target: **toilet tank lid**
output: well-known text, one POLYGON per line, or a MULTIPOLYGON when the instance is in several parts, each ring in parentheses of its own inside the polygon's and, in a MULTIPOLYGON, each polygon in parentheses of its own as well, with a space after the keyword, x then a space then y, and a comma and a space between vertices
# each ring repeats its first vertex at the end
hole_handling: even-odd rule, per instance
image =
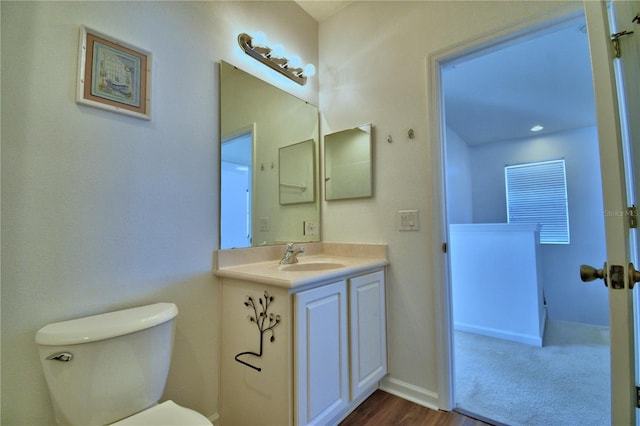
POLYGON ((177 305, 170 303, 157 303, 155 304, 90 316, 46 325, 36 333, 36 343, 43 345, 68 345, 85 343, 107 339, 128 334, 161 324, 174 318, 178 313, 177 305))

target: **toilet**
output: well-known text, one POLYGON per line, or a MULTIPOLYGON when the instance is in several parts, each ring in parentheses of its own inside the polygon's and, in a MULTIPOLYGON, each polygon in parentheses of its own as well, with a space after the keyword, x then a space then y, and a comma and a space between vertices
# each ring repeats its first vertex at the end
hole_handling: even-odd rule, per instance
POLYGON ((184 426, 193 425, 212 426, 211 422, 203 415, 193 410, 183 407, 169 400, 158 404, 163 392, 169 369, 175 329, 174 319, 179 311, 174 303, 158 303, 149 305, 50 324, 43 327, 35 334, 41 362, 58 424, 63 425, 177 425, 184 426))

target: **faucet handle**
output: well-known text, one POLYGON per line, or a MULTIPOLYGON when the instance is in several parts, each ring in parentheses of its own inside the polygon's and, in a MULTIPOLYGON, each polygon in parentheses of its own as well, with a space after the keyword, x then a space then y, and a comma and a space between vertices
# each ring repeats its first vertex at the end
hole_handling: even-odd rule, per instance
POLYGON ((288 251, 293 250, 294 246, 294 243, 293 242, 289 242, 287 245, 287 249, 288 251))

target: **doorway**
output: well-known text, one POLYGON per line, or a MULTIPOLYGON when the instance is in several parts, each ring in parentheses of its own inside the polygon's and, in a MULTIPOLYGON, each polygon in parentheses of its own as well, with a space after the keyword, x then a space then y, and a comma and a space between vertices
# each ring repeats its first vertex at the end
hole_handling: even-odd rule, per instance
POLYGON ((599 168, 598 145, 588 43, 582 15, 573 15, 491 44, 490 48, 471 47, 440 62, 446 126, 444 133, 446 165, 445 181, 450 251, 449 273, 453 327, 449 332, 453 342, 455 379, 452 406, 480 417, 507 424, 563 424, 561 411, 575 424, 603 424, 609 422, 609 364, 607 291, 604 287, 584 287, 576 273, 581 262, 606 258, 602 200, 585 199, 585 194, 598 194, 602 184, 592 171, 599 168), (553 160, 566 162, 566 185, 571 241, 521 249, 514 239, 506 204, 505 167, 553 160), (537 335, 516 328, 531 305, 531 312, 541 312, 537 335), (518 250, 534 251, 526 277, 519 275, 524 267, 510 264, 530 254, 515 254, 518 250), (494 318, 493 324, 471 324, 471 310, 477 310, 476 319, 494 318), (470 282, 478 293, 456 292, 457 284, 470 282), (534 291, 524 297, 520 288, 512 294, 504 291, 531 285, 534 291), (465 270, 486 272, 471 276, 460 273, 461 265, 455 262, 462 262, 465 270), (484 241, 501 241, 495 248, 480 249, 484 241), (467 257, 456 261, 462 245, 467 257), (490 255, 475 266, 470 264, 486 254, 490 255), (541 63, 554 71, 537 70, 541 63), (507 245, 502 258, 497 252, 507 245))
POLYGON ((252 213, 253 185, 253 158, 254 134, 253 125, 237 132, 233 135, 222 140, 221 149, 221 220, 221 248, 237 248, 252 247, 252 213))

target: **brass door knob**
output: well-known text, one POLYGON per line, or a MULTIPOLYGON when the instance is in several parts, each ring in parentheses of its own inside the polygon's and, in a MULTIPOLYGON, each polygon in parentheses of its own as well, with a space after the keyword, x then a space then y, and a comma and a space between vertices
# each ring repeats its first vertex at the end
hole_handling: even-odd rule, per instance
POLYGON ((604 279, 606 275, 606 262, 602 269, 597 269, 591 266, 587 265, 580 265, 580 277, 583 282, 587 282, 592 281, 596 279, 604 279))
MULTIPOLYGON (((585 282, 592 281, 596 279, 605 279, 605 286, 608 286, 607 277, 607 265, 606 262, 601 270, 588 265, 580 265, 580 276, 582 281, 585 282)), ((624 282, 623 267, 620 265, 613 265, 611 268, 611 273, 608 278, 612 283, 612 289, 624 289, 624 282)), ((640 271, 636 270, 632 262, 628 264, 628 283, 629 289, 633 289, 635 283, 640 281, 640 271)))

